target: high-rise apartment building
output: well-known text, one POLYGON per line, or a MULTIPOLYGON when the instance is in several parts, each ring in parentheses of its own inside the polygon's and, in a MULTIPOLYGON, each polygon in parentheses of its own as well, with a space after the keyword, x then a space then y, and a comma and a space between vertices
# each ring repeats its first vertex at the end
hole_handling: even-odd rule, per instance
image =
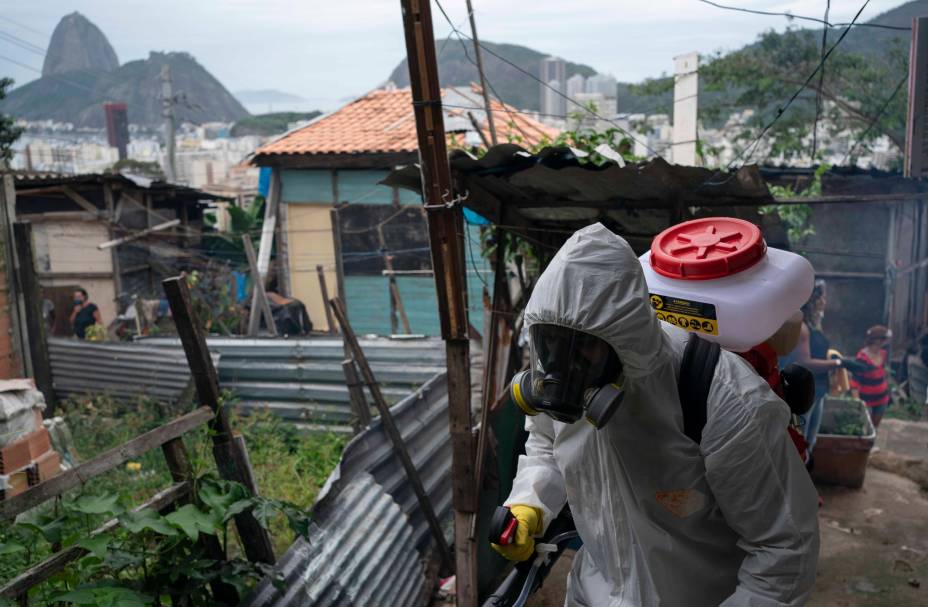
POLYGON ((540 96, 541 114, 551 116, 564 116, 567 110, 566 94, 566 65, 563 59, 551 56, 541 60, 539 79, 545 84, 540 84, 540 96))

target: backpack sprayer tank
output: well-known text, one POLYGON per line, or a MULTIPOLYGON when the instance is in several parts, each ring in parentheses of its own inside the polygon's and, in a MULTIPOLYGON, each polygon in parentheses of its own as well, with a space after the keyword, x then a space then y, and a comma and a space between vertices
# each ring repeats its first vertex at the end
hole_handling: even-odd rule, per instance
POLYGON ((651 303, 659 319, 697 334, 733 352, 744 352, 772 337, 806 301, 812 290, 814 270, 806 259, 794 253, 767 247, 759 228, 750 222, 734 218, 712 217, 685 222, 666 229, 653 240, 651 250, 640 257, 650 294, 651 303))

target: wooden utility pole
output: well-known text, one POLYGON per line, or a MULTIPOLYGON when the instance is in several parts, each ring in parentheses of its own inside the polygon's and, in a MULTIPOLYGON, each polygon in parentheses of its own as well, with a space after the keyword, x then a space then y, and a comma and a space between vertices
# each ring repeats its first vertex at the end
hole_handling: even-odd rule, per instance
POLYGON ((55 399, 44 321, 42 314, 42 302, 36 270, 32 229, 31 223, 26 222, 16 222, 13 226, 14 242, 17 263, 16 274, 18 292, 23 294, 25 305, 25 331, 29 338, 32 373, 36 386, 43 394, 47 404, 46 417, 51 417, 54 411, 55 399))
POLYGON ((469 336, 466 303, 466 269, 463 241, 464 228, 461 206, 453 194, 443 121, 443 113, 429 0, 401 0, 410 80, 417 131, 424 207, 427 211, 432 262, 435 278, 442 334, 446 344, 449 402, 449 423, 452 447, 452 470, 456 563, 456 604, 460 607, 474 607, 477 603, 476 543, 470 532, 477 509, 477 498, 474 479, 475 447, 472 431, 470 392, 469 336))
MULTIPOLYGON (((471 0, 466 0, 466 5, 468 12, 477 67, 480 80, 485 109, 487 116, 487 122, 490 134, 490 138, 493 145, 498 143, 489 94, 482 61, 482 50, 480 46, 475 20, 474 13, 471 0)), ((481 132, 478 127, 478 133, 481 132)))

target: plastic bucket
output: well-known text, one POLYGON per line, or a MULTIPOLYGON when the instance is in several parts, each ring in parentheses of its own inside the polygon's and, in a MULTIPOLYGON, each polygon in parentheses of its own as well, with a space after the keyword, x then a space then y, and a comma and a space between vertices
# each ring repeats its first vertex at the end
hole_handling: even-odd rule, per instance
POLYGON ((863 484, 870 453, 876 441, 876 432, 870 420, 863 402, 857 399, 826 396, 822 416, 822 428, 827 431, 819 433, 813 453, 814 463, 812 474, 814 480, 824 484, 838 485, 853 488, 860 488, 863 484), (840 421, 841 416, 856 413, 862 416, 862 431, 857 435, 849 435, 829 433, 840 421))

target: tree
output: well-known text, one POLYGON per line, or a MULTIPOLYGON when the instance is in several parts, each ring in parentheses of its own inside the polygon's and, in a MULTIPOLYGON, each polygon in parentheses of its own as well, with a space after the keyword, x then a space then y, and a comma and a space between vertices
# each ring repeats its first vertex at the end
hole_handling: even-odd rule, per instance
MULTIPOLYGON (((736 130, 735 139, 744 150, 755 140, 778 113, 783 112, 764 137, 764 142, 753 154, 752 160, 759 163, 766 157, 790 159, 811 153, 809 138, 815 119, 817 93, 824 103, 818 133, 827 125, 831 135, 846 134, 851 142, 859 141, 857 152, 865 151, 868 143, 884 135, 900 150, 904 149, 905 93, 890 96, 907 72, 907 50, 900 39, 889 40, 875 52, 866 54, 844 51, 840 45, 829 56, 824 66, 824 78, 820 81, 818 73, 806 83, 821 61, 821 33, 811 30, 789 29, 782 33, 771 31, 761 34, 754 44, 727 54, 719 52, 703 58, 700 70, 701 96, 707 101, 700 106, 700 120, 717 124, 735 111, 749 109, 755 110, 736 130), (802 90, 787 110, 784 106, 792 94, 802 90)), ((657 94, 673 89, 673 78, 649 81, 637 87, 638 93, 657 94)), ((835 43, 839 34, 835 33, 829 37, 829 46, 835 43)))
MULTIPOLYGON (((22 133, 23 129, 15 125, 13 118, 4 114, 0 113, 0 166, 8 166, 13 155, 12 148, 13 143, 19 138, 22 133)), ((12 86, 14 81, 11 78, 0 78, 0 102, 6 97, 7 89, 12 86)))

